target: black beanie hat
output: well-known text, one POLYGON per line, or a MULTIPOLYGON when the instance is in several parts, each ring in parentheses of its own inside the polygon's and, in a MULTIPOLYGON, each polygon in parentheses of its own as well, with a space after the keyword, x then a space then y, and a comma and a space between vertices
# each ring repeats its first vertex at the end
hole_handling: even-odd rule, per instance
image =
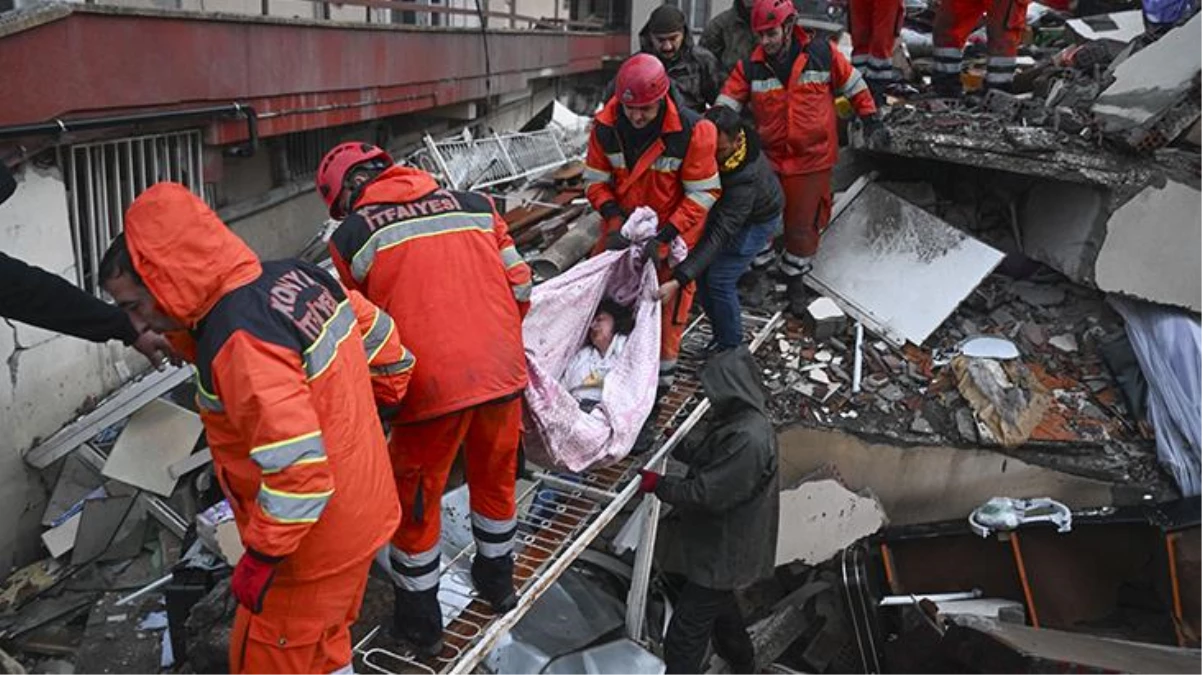
POLYGON ((685 30, 685 16, 679 8, 671 5, 661 5, 652 12, 647 22, 646 27, 647 32, 651 34, 666 34, 685 30))

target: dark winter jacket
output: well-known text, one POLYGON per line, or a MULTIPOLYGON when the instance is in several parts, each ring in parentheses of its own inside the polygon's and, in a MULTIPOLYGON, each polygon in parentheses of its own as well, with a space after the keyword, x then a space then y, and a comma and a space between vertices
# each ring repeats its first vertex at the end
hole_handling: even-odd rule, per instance
POLYGON ((686 478, 666 476, 660 480, 654 494, 675 509, 664 521, 657 553, 664 570, 682 574, 692 583, 718 590, 740 589, 772 574, 775 564, 779 511, 779 484, 776 434, 766 414, 766 398, 758 377, 759 371, 746 345, 713 356, 699 375, 716 417, 708 435, 700 445, 678 449, 674 457, 690 466, 686 478))
POLYGON ((734 0, 733 6, 717 15, 708 23, 699 40, 699 46, 709 50, 720 62, 724 81, 739 60, 748 58, 758 42, 750 26, 750 13, 741 0, 734 0))
POLYGON ((747 133, 747 156, 740 166, 729 172, 720 171, 723 194, 708 213, 703 238, 691 251, 687 259, 675 268, 673 275, 682 285, 697 279, 738 233, 747 227, 768 222, 782 214, 784 198, 779 181, 761 150, 755 134, 747 133))
MULTIPOLYGON (((717 97, 725 80, 725 74, 714 55, 704 48, 695 46, 687 23, 684 28, 684 42, 676 58, 671 62, 664 62, 664 66, 675 90, 678 102, 699 113, 704 113, 707 107, 713 104, 717 97)), ((646 24, 640 32, 641 51, 659 58, 653 47, 646 24)), ((611 81, 604 92, 603 100, 608 101, 615 93, 615 82, 611 81)))

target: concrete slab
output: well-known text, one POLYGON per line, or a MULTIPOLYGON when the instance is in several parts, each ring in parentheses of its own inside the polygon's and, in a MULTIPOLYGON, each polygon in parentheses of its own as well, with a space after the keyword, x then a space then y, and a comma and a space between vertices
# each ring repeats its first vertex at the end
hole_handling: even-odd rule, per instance
POLYGON ((779 437, 782 484, 788 485, 828 465, 835 466, 844 484, 851 490, 871 489, 883 505, 892 525, 906 525, 966 518, 972 510, 991 497, 1001 495, 1019 498, 1050 497, 1076 509, 1141 502, 1143 490, 1085 478, 1041 467, 1000 453, 974 448, 957 448, 929 445, 904 447, 867 441, 842 432, 795 427, 783 431, 779 437))
POLYGON ((1169 180, 1163 187, 1149 186, 1117 210, 1106 224, 1107 233, 1097 257, 1095 272, 1096 283, 1100 289, 1198 311, 1202 310, 1202 287, 1198 282, 1199 271, 1202 267, 1202 210, 1200 204, 1202 193, 1190 186, 1169 180))
POLYGON ((1144 33, 1143 15, 1141 11, 1133 10, 1071 19, 1066 22, 1069 28, 1083 39, 1089 41, 1108 40, 1125 44, 1144 33))
POLYGON ((836 217, 825 234, 807 283, 837 300, 842 307, 865 323, 866 327, 897 346, 922 343, 1001 260, 1002 253, 876 185, 869 185, 836 217))
POLYGON ((782 491, 780 498, 781 525, 779 529, 776 560, 777 567, 797 560, 807 564, 814 565, 828 560, 853 543, 880 530, 888 521, 881 504, 875 497, 856 494, 832 478, 805 482, 793 489, 782 491))
POLYGON ((164 400, 155 399, 134 414, 114 445, 103 470, 103 476, 167 497, 171 495, 177 481, 170 473, 170 467, 189 456, 202 429, 202 424, 198 415, 164 400))
POLYGON ((1198 36, 1202 29, 1202 14, 1196 14, 1188 23, 1171 31, 1159 40, 1122 62, 1114 71, 1116 81, 1097 98, 1092 110, 1106 133, 1121 133, 1152 124, 1162 115, 1189 94, 1202 70, 1202 53, 1199 49, 1198 36))

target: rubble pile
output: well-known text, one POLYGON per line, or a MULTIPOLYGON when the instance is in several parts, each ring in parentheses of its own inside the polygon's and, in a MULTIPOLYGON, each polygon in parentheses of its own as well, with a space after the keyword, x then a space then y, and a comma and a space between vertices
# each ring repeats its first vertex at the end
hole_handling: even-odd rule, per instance
POLYGON ((1010 340, 1017 349, 1021 365, 1050 397, 1046 409, 1017 452, 1023 457, 1041 456, 1091 476, 1146 485, 1160 485, 1166 480, 1156 463, 1150 430, 1130 408, 1117 374, 1108 367, 1103 353, 1126 340, 1122 321, 1099 292, 1060 279, 1048 281, 1014 280, 996 273, 979 286, 920 348, 910 344, 901 349, 865 334, 860 393, 852 393, 856 330, 850 322, 826 340, 815 340, 799 320, 790 320, 759 355, 773 420, 778 425, 800 424, 832 428, 908 444, 1003 447, 1004 443, 979 422, 972 406, 960 390, 949 359, 969 337, 994 336, 1010 340))

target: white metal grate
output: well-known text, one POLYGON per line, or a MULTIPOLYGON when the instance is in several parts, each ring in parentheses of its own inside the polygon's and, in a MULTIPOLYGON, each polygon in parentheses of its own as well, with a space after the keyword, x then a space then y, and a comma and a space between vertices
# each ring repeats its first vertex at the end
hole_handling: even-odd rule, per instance
POLYGON ((100 260, 108 246, 123 230, 123 214, 134 199, 149 186, 162 181, 174 181, 182 184, 204 198, 202 140, 199 130, 181 132, 134 137, 120 140, 78 144, 59 148, 59 165, 63 171, 67 192, 74 250, 79 285, 90 293, 99 294, 97 276, 100 260))
POLYGON ((554 130, 548 129, 526 133, 520 132, 475 139, 462 139, 435 141, 427 135, 424 148, 408 160, 425 170, 441 177, 446 185, 454 189, 481 189, 520 179, 530 178, 552 170, 582 156, 584 150, 560 137, 554 130))

